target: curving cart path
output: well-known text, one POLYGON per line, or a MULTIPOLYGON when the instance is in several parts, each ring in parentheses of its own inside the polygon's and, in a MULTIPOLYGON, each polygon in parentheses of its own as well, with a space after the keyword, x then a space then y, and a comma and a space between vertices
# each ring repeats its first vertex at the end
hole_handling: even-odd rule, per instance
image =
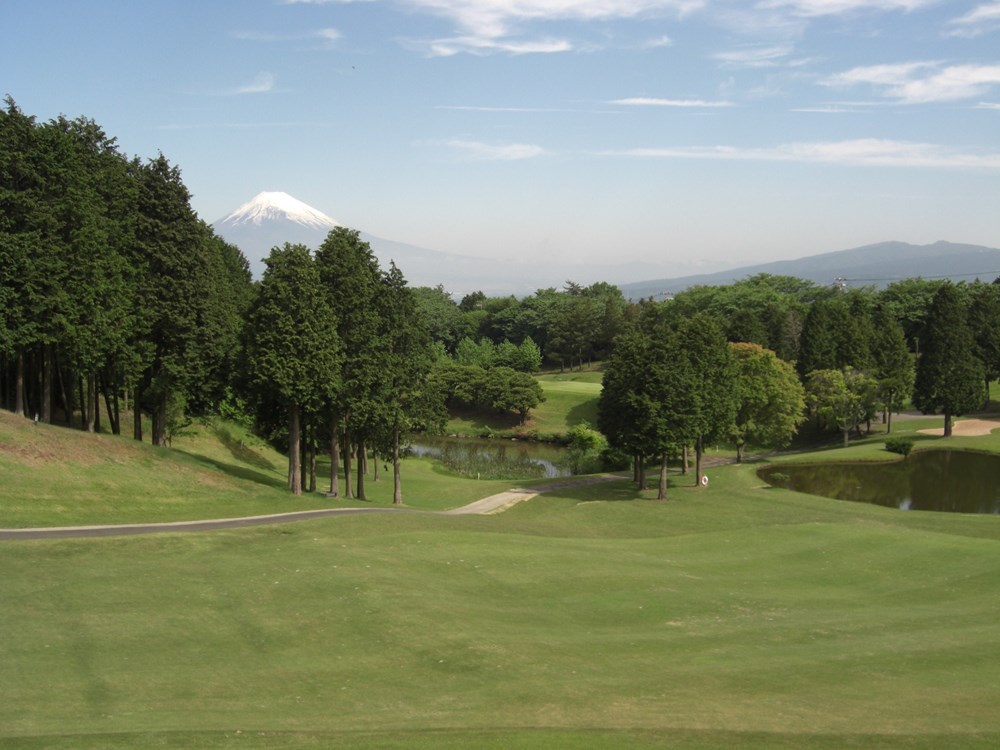
POLYGON ((612 473, 575 479, 567 479, 523 489, 514 489, 478 500, 470 504, 446 511, 424 511, 410 508, 370 507, 332 508, 233 518, 158 523, 5 529, 0 529, 0 540, 77 538, 84 537, 110 537, 157 533, 187 533, 296 522, 332 516, 378 513, 426 513, 438 515, 483 515, 503 512, 515 504, 532 498, 543 492, 604 482, 622 478, 612 473))

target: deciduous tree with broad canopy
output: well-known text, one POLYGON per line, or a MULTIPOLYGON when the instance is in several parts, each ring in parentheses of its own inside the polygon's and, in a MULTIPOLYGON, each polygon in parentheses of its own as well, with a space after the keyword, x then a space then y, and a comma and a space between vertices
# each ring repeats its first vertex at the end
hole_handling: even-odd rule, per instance
POLYGON ((805 391, 792 365, 778 358, 774 352, 752 343, 730 343, 734 364, 733 390, 737 399, 737 409, 731 433, 737 447, 737 462, 742 464, 746 443, 774 448, 787 445, 805 417, 805 391))

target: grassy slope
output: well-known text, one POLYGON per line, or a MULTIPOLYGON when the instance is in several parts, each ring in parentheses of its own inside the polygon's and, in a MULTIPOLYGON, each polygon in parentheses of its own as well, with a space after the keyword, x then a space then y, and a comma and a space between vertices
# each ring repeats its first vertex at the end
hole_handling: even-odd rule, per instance
MULTIPOLYGON (((569 428, 585 420, 594 426, 597 420, 597 401, 600 395, 602 372, 593 370, 580 372, 552 373, 535 376, 542 386, 546 400, 531 412, 529 423, 523 428, 540 436, 564 434, 569 428)), ((487 430, 503 433, 515 433, 521 429, 516 415, 499 415, 492 413, 466 410, 451 414, 447 428, 448 432, 477 435, 487 430)))
MULTIPOLYGON (((901 748, 995 748, 1000 741, 1000 680, 1000 525, 995 518, 913 513, 817 498, 762 487, 751 466, 714 469, 708 490, 693 489, 679 476, 667 503, 657 503, 622 484, 553 493, 490 517, 365 516, 219 533, 94 540, 0 544, 0 665, 0 747, 372 748, 376 747, 901 748)), ((147 503, 166 491, 157 457, 147 460, 147 503)), ((18 484, 18 493, 32 495, 58 473, 44 460, 34 481, 18 484)), ((86 462, 97 442, 80 443, 73 470, 85 473, 101 462, 86 462)), ((1000 447, 992 436, 976 444, 1000 447)), ((193 474, 206 463, 192 458, 193 474)))
MULTIPOLYGON (((161 450, 128 438, 88 434, 59 427, 38 425, 0 410, 0 527, 10 527, 170 521, 253 515, 332 506, 391 503, 391 473, 380 482, 366 482, 370 503, 327 498, 316 493, 294 498, 285 490, 287 459, 233 425, 201 425, 174 440, 174 450, 161 450)), ((510 482, 478 482, 445 474, 431 462, 413 459, 404 462, 403 481, 404 501, 411 506, 435 509, 457 506, 510 487, 510 482)), ((319 490, 329 488, 320 473, 319 490)))

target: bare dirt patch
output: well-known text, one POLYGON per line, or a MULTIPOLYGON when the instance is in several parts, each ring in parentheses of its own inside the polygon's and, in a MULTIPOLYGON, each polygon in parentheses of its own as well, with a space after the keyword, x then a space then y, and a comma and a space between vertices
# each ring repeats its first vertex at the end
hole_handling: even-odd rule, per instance
MULTIPOLYGON (((1000 428, 1000 419, 968 419, 954 422, 952 426, 952 432, 953 436, 981 436, 988 435, 994 430, 1000 428)), ((943 436, 943 427, 919 430, 920 434, 939 436, 943 436)))

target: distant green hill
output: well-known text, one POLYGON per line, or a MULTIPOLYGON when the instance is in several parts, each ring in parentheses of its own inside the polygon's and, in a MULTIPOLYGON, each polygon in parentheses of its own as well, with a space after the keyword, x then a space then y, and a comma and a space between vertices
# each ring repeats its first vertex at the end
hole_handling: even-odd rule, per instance
POLYGON ((874 285, 881 288, 896 280, 915 277, 932 278, 947 278, 955 281, 992 280, 1000 275, 1000 249, 941 241, 927 245, 916 245, 900 242, 887 242, 790 260, 743 267, 709 274, 636 282, 619 285, 626 297, 635 300, 652 297, 656 299, 698 285, 724 285, 761 273, 790 276, 809 280, 821 285, 829 285, 841 280, 851 287, 874 285))

